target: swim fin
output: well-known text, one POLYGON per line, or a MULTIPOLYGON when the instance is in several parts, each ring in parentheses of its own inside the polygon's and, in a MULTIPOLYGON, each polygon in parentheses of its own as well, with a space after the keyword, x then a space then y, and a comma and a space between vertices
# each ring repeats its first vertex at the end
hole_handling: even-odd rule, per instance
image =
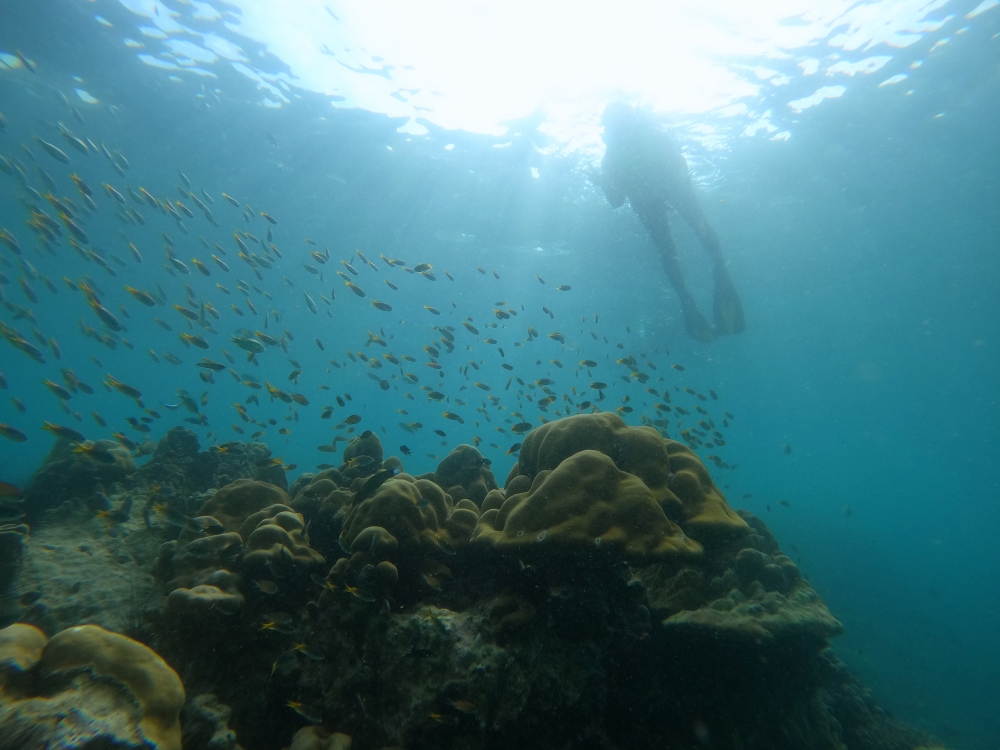
POLYGON ((681 304, 685 330, 689 337, 698 341, 709 342, 715 338, 715 334, 712 327, 698 309, 692 296, 682 297, 681 304))
POLYGON ((717 264, 714 273, 714 286, 713 309, 716 334, 728 335, 742 333, 745 329, 745 323, 742 305, 738 295, 724 267, 717 264))

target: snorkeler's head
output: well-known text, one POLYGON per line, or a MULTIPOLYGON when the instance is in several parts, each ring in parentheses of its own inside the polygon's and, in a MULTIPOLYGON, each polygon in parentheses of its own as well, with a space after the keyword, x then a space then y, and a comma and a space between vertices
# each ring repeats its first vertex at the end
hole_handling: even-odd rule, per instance
POLYGON ((633 107, 623 102, 611 102, 605 109, 602 116, 602 123, 604 127, 603 140, 608 143, 630 132, 635 126, 639 118, 637 110, 633 107))

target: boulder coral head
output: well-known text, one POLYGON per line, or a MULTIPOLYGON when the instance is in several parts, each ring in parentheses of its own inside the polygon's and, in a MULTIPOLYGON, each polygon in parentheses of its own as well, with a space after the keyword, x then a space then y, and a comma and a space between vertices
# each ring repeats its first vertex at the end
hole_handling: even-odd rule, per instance
POLYGON ((596 451, 610 458, 619 470, 635 476, 644 484, 667 517, 682 527, 687 534, 702 541, 714 537, 740 536, 749 532, 749 526, 728 505, 698 457, 682 444, 664 438, 652 427, 630 427, 614 412, 576 415, 548 423, 534 430, 525 437, 519 457, 507 478, 508 496, 513 482, 520 475, 532 481, 542 471, 555 469, 565 460, 582 451, 596 451))
POLYGON ((381 527, 397 540, 400 552, 404 554, 450 552, 466 543, 472 527, 479 516, 471 509, 455 507, 451 497, 436 484, 426 479, 415 479, 403 473, 385 481, 373 495, 352 506, 346 516, 340 538, 342 549, 350 550, 359 534, 370 527, 381 527), (464 519, 469 523, 458 523, 464 519), (460 519, 453 519, 456 513, 460 519))
POLYGON ((533 548, 556 551, 615 551, 624 559, 637 560, 671 557, 695 557, 702 553, 701 545, 685 535, 681 528, 666 516, 650 489, 636 476, 620 470, 611 458, 594 450, 582 450, 561 461, 554 470, 543 470, 537 473, 529 491, 508 497, 499 509, 485 511, 473 534, 474 542, 490 544, 499 550, 525 553, 533 548))
POLYGON ((347 481, 360 477, 367 477, 382 467, 384 455, 383 447, 377 435, 372 430, 367 430, 349 442, 343 453, 343 462, 339 468, 340 472, 347 481))
POLYGON ((444 488, 455 497, 452 488, 460 488, 466 497, 479 506, 489 492, 499 488, 490 467, 490 462, 474 446, 464 444, 456 447, 440 462, 432 478, 440 486, 444 488))
POLYGON ((156 748, 160 750, 181 750, 180 712, 186 699, 180 677, 153 650, 131 639, 90 624, 66 629, 46 642, 41 632, 29 626, 16 624, 0 632, 0 663, 5 666, 0 694, 0 736, 1 747, 87 747, 156 748), (13 660, 21 668, 16 673, 8 670, 13 660))
MULTIPOLYGON (((246 519, 251 515, 270 506, 277 505, 288 505, 290 501, 288 494, 283 490, 269 483, 248 479, 239 479, 221 488, 201 506, 195 515, 215 517, 221 524, 226 532, 238 532, 246 519)), ((186 541, 184 532, 178 542, 186 541)), ((197 536, 197 530, 189 530, 193 535, 197 536)))

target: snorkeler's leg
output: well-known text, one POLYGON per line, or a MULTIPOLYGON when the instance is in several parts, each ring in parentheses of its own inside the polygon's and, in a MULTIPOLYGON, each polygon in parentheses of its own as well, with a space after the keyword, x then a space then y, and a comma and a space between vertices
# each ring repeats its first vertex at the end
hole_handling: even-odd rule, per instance
POLYGON ((726 269, 717 235, 701 211, 692 189, 674 202, 674 207, 692 227, 713 263, 714 270, 713 317, 717 334, 737 334, 745 331, 745 323, 742 305, 739 297, 726 269))
POLYGON ((659 253, 663 267, 668 279, 677 292, 680 300, 686 333, 693 339, 701 341, 711 341, 714 337, 712 327, 698 309, 695 300, 686 287, 678 260, 675 245, 669 228, 666 207, 663 203, 635 201, 630 198, 631 203, 645 226, 659 253))
POLYGON ((735 334, 742 333, 745 329, 745 321, 741 301, 735 289, 723 264, 719 263, 715 265, 714 272, 713 314, 716 332, 722 334, 735 334))

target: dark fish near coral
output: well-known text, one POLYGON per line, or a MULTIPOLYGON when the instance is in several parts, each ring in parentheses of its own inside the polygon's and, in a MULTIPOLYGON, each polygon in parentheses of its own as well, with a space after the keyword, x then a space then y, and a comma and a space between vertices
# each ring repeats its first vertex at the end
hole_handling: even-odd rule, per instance
POLYGON ((117 509, 100 510, 96 515, 110 525, 115 525, 123 523, 129 520, 131 508, 133 503, 133 499, 130 494, 117 509))
POLYGON ((60 439, 83 443, 86 439, 84 435, 77 431, 68 427, 45 421, 43 425, 42 429, 51 433, 60 439))
POLYGON ((71 451, 97 463, 112 464, 116 463, 116 456, 106 449, 98 447, 93 441, 76 442, 72 447, 71 451))
POLYGON ((289 651, 281 654, 273 664, 271 673, 272 677, 276 671, 284 673, 292 668, 296 662, 296 655, 294 651, 289 651))
POLYGON ((28 438, 25 433, 9 425, 0 422, 0 435, 9 440, 16 442, 25 442, 28 438))
POLYGON ((399 469, 395 467, 391 469, 381 469, 366 480, 354 497, 353 502, 356 505, 371 496, 389 479, 399 473, 399 469))
MULTIPOLYGON (((183 527, 192 519, 178 509, 173 507, 168 503, 155 503, 152 509, 161 519, 170 525, 179 527, 183 527)), ((144 517, 149 525, 149 521, 147 513, 144 510, 144 517)))
POLYGON ((297 643, 292 646, 291 652, 296 653, 302 653, 307 658, 314 661, 322 661, 325 657, 322 651, 315 647, 302 643, 297 643))
POLYGON ((317 724, 322 723, 322 714, 320 710, 315 707, 296 701, 288 700, 285 705, 293 710, 308 721, 317 724))
POLYGON ((211 516, 200 516, 188 519, 187 524, 188 526, 199 533, 209 535, 215 535, 223 533, 225 530, 224 526, 218 520, 211 516))

